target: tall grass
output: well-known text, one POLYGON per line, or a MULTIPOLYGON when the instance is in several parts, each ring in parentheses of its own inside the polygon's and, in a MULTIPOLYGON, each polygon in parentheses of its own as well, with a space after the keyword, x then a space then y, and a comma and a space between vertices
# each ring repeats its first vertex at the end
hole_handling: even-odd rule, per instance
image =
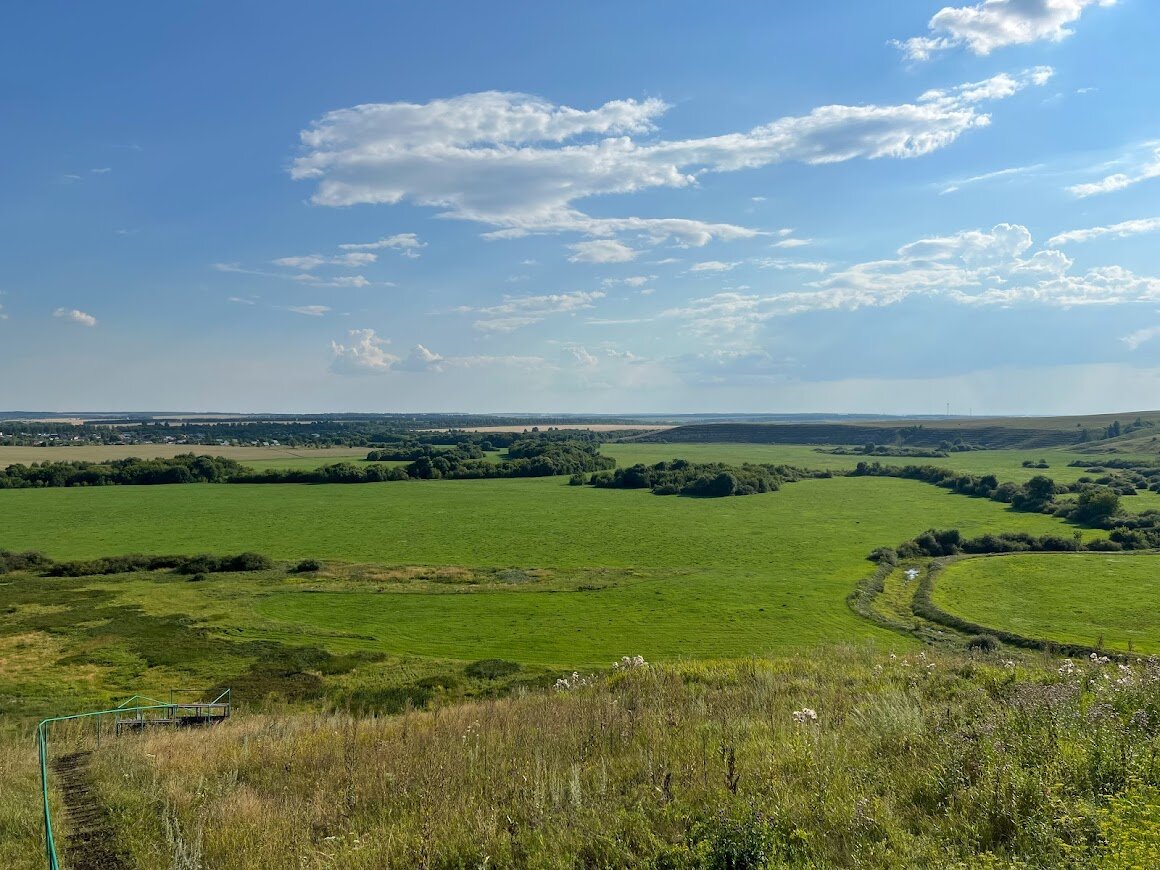
POLYGON ((1065 663, 1043 658, 1016 662, 926 653, 895 655, 843 646, 807 657, 635 667, 607 678, 569 681, 573 688, 376 719, 324 714, 260 715, 237 719, 210 732, 160 733, 120 741, 96 757, 102 791, 121 823, 123 839, 141 866, 236 868, 523 867, 1085 867, 1159 849, 1160 664, 1065 663))

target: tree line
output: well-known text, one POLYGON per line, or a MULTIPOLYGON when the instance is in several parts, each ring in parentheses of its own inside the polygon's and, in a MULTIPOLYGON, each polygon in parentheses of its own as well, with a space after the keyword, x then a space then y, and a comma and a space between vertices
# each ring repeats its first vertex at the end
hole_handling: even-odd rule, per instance
POLYGON ((586 482, 581 475, 569 481, 575 485, 589 484, 599 488, 636 489, 649 489, 656 495, 680 495, 706 498, 756 494, 777 491, 782 484, 809 478, 834 476, 830 471, 812 471, 785 465, 759 464, 730 465, 721 463, 694 463, 681 459, 650 465, 641 464, 593 474, 586 482))
POLYGON ((513 442, 507 458, 495 463, 482 458, 483 452, 476 447, 425 452, 406 466, 392 467, 376 464, 335 463, 312 469, 279 469, 255 470, 229 458, 188 454, 162 459, 125 459, 97 462, 83 461, 18 464, 0 470, 0 489, 24 488, 205 483, 363 483, 420 479, 467 479, 569 475, 615 468, 615 459, 601 455, 594 440, 560 440, 536 437, 513 442))

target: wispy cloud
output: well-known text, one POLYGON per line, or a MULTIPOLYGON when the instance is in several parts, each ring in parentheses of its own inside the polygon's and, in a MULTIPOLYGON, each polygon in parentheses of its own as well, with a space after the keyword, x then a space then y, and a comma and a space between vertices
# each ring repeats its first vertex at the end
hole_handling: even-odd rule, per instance
POLYGON ((354 275, 321 277, 307 272, 283 273, 247 268, 235 263, 213 263, 212 268, 221 272, 246 275, 297 282, 315 287, 360 288, 376 285, 383 286, 395 286, 390 282, 373 282, 360 274, 354 275))
POLYGON ((386 249, 398 250, 404 256, 410 258, 416 258, 420 256, 419 250, 427 246, 415 233, 403 233, 385 237, 372 243, 348 243, 339 245, 339 249, 351 251, 368 251, 386 249))
POLYGON ((1018 176, 1033 173, 1044 168, 1044 164, 1035 164, 1033 165, 1007 168, 951 181, 946 183, 942 190, 940 190, 940 195, 945 195, 958 191, 963 187, 1002 178, 1018 176))
POLYGON ((1092 305, 1111 305, 1160 300, 1160 277, 1142 276, 1120 266, 1105 266, 1074 273, 1072 261, 1058 250, 1035 250, 1031 233, 1019 224, 1000 224, 989 230, 971 230, 945 236, 922 239, 900 247, 893 258, 858 263, 825 275, 795 291, 763 293, 737 288, 708 296, 663 311, 661 317, 684 321, 683 330, 691 335, 745 345, 769 319, 813 312, 843 311, 896 305, 914 297, 939 298, 958 305, 995 306, 1037 305, 1063 308, 1092 305))
POLYGON ((1160 177, 1160 148, 1154 143, 1148 143, 1146 147, 1153 149, 1147 158, 1137 163, 1127 172, 1111 174, 1095 182, 1085 183, 1070 186, 1066 189, 1074 195, 1081 198, 1123 190, 1141 182, 1160 177))
POLYGON ((351 329, 345 342, 331 341, 332 360, 331 371, 343 375, 380 375, 393 372, 408 373, 441 373, 451 368, 466 369, 497 367, 542 370, 549 365, 542 357, 513 355, 479 355, 445 356, 421 344, 415 344, 405 358, 389 352, 390 339, 379 336, 375 329, 351 329))
POLYGON ((351 252, 333 256, 314 254, 299 256, 284 257, 272 261, 273 265, 307 271, 313 270, 323 266, 358 267, 373 264, 377 259, 377 254, 366 252, 351 252))
POLYGON ((85 312, 75 309, 67 309, 62 307, 54 310, 53 317, 66 320, 88 327, 94 327, 99 324, 97 318, 85 312))
POLYGON ((928 22, 928 35, 892 42, 912 61, 923 61, 940 52, 957 47, 966 47, 974 54, 984 56, 999 48, 1042 41, 1060 42, 1074 32, 1067 27, 1079 19, 1088 6, 1113 6, 1117 0, 984 0, 972 5, 942 8, 928 22))
POLYGON ((579 263, 620 263, 633 261, 638 256, 639 252, 632 248, 617 241, 609 239, 601 239, 576 243, 568 246, 574 252, 568 258, 570 262, 579 263))
POLYGON ((480 307, 461 306, 455 310, 459 313, 478 315, 473 325, 477 330, 494 333, 510 332, 542 321, 554 315, 573 313, 592 308, 595 302, 605 297, 605 293, 601 291, 578 291, 569 293, 515 297, 506 295, 503 302, 497 305, 480 307))
POLYGON ((1140 329, 1120 339, 1129 349, 1133 351, 1137 349, 1142 345, 1160 336, 1160 326, 1155 326, 1140 329))
POLYGON ((1049 239, 1047 243, 1048 247, 1057 247, 1071 243, 1084 242, 1107 236, 1120 238, 1160 231, 1160 217, 1154 218, 1128 220, 1108 226, 1098 226, 1089 228, 1072 230, 1061 233, 1049 239))
POLYGON ((722 261, 705 261, 696 263, 690 267, 690 272, 698 273, 711 272, 728 272, 741 265, 741 261, 726 262, 722 261))
POLYGON ((321 305, 305 305, 303 306, 289 306, 284 310, 303 315, 317 317, 321 317, 332 310, 329 306, 321 305))

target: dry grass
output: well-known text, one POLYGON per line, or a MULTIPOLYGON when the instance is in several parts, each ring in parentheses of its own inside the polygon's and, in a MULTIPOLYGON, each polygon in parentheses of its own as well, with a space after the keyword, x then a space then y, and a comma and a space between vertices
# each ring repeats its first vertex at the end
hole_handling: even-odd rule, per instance
MULTIPOLYGON (((578 688, 375 719, 319 714, 254 716, 235 720, 209 733, 160 733, 123 741, 101 757, 102 789, 140 866, 239 868, 529 867, 1087 867, 1107 858, 1107 838, 1123 813, 1155 817, 1157 730, 1132 718, 1134 708, 1157 702, 1160 677, 1153 666, 1136 665, 1130 686, 1100 689, 1117 665, 1084 665, 1064 677, 1052 662, 1011 664, 924 654, 896 658, 864 649, 839 648, 802 658, 693 663, 633 670, 578 688), (818 721, 795 721, 794 711, 816 708, 818 721), (1119 793, 1124 809, 1106 801, 1119 793)), ((1155 849, 1156 826, 1126 844, 1140 855, 1155 849)))

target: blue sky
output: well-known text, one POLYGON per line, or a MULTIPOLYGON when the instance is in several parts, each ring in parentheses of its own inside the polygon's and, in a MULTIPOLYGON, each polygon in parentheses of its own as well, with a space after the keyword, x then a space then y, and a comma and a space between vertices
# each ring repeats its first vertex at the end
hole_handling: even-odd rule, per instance
POLYGON ((0 234, 0 408, 58 410, 385 411, 772 412, 1009 413, 1066 413, 1160 407, 1160 10, 1147 0, 987 0, 983 2, 743 2, 711 5, 670 2, 560 4, 380 3, 19 4, 0 31, 0 234))

